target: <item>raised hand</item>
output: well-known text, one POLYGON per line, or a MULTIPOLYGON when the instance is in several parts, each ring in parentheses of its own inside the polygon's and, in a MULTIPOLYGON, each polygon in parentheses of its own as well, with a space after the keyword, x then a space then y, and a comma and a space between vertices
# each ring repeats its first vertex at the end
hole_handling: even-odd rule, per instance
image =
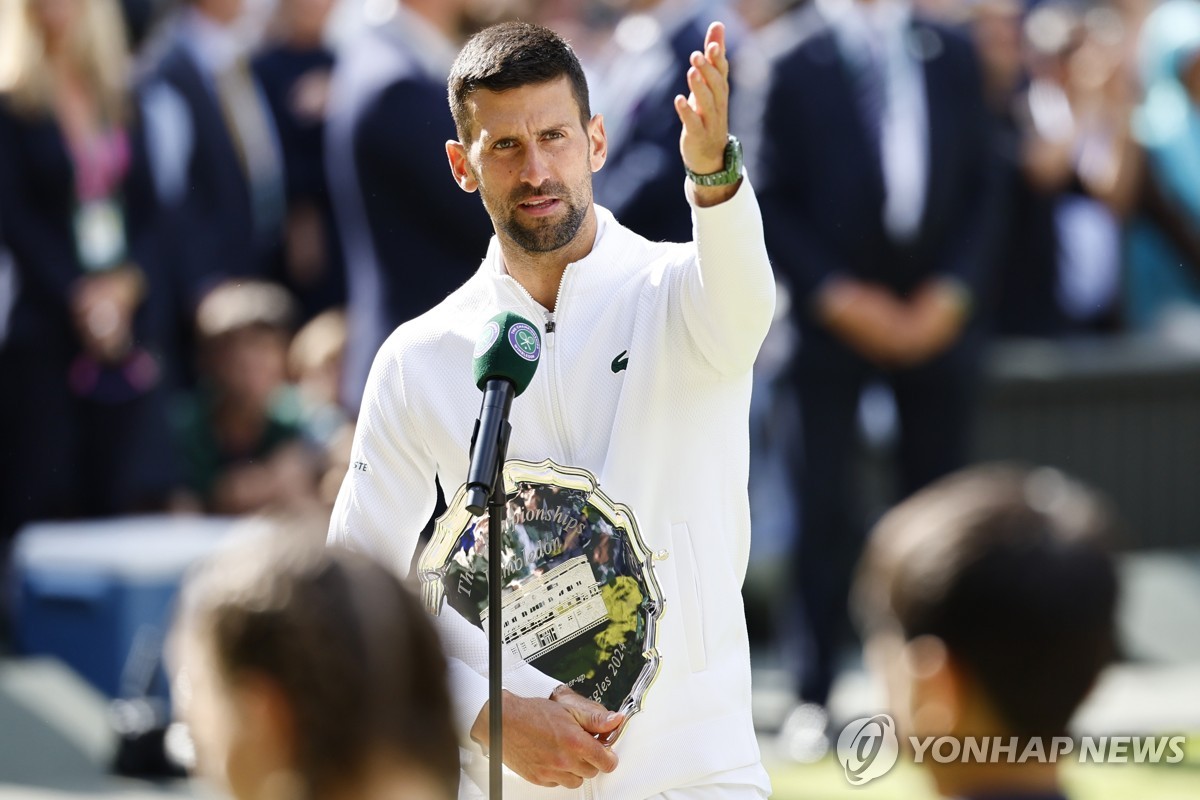
POLYGON ((697 174, 708 174, 720 171, 724 166, 724 153, 728 137, 729 65, 726 53, 725 28, 722 22, 712 22, 706 34, 703 52, 695 51, 690 55, 687 77, 690 93, 686 99, 680 94, 674 98, 674 107, 683 124, 680 144, 681 154, 686 167, 697 174))

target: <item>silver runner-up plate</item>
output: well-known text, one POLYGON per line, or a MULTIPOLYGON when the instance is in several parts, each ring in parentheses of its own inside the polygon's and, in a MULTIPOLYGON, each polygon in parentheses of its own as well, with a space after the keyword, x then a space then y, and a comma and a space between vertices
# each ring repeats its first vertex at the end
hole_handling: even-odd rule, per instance
MULTIPOLYGON (((503 468, 507 499, 503 536, 502 639, 509 653, 628 719, 641 709, 662 661, 656 646, 656 626, 665 605, 654 573, 651 554, 642 540, 631 509, 608 498, 593 475, 584 469, 562 467, 548 460, 538 463, 510 459, 503 468)), ((440 614, 444 600, 468 621, 488 631, 488 516, 477 517, 466 510, 465 485, 453 497, 418 562, 423 601, 431 614, 440 614)), ((616 741, 620 729, 605 741, 616 741)))

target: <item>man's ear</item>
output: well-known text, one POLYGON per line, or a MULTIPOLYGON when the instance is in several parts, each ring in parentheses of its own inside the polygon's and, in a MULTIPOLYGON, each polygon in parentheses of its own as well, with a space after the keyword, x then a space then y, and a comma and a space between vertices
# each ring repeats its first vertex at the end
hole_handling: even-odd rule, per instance
POLYGON ((260 765, 275 770, 282 769, 294 764, 297 754, 297 732, 294 711, 283 690, 274 680, 251 673, 239 677, 234 688, 235 695, 243 727, 259 748, 259 757, 268 763, 260 765))
POLYGON ((597 114, 589 121, 588 128, 591 172, 596 172, 600 170, 607 158, 607 137, 604 125, 604 120, 602 114, 597 114))
POLYGON ((446 152, 450 168, 456 182, 465 192, 473 192, 477 190, 478 183, 471 170, 466 146, 455 140, 447 140, 446 145, 446 152))
POLYGON ((921 636, 905 644, 904 658, 911 680, 911 717, 915 735, 947 735, 957 732, 964 717, 966 697, 966 688, 959 666, 951 657, 943 641, 935 636, 921 636))

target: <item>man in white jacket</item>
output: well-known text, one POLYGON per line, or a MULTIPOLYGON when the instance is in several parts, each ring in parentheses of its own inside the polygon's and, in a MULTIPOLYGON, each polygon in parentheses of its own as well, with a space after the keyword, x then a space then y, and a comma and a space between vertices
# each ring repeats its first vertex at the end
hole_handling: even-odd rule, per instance
MULTIPOLYGON (((749 551, 748 418, 752 365, 772 317, 775 292, 756 199, 742 171, 739 146, 728 135, 728 73, 722 24, 714 23, 687 66, 690 95, 673 100, 683 124, 680 152, 690 177, 683 190, 693 210, 694 244, 651 243, 625 228, 592 201, 591 175, 605 163, 606 139, 602 116, 591 116, 583 72, 569 46, 553 32, 537 26, 508 22, 477 34, 460 53, 450 77, 450 99, 459 139, 446 144, 453 177, 466 192, 478 190, 497 231, 482 266, 467 283, 431 311, 397 329, 376 357, 362 405, 351 464, 332 516, 329 541, 361 550, 406 575, 435 499, 435 477, 449 492, 466 480, 471 432, 481 397, 471 378, 474 343, 490 316, 508 310, 541 323, 545 347, 534 380, 512 407, 509 458, 582 468, 595 475, 605 495, 633 509, 665 602, 656 644, 662 660, 657 677, 614 746, 597 740, 626 721, 515 658, 505 664, 503 709, 506 798, 760 798, 770 794, 752 726, 749 649, 740 592, 749 551)), ((483 632, 455 613, 441 613, 437 619, 448 654, 459 725, 479 745, 477 763, 488 745, 487 642, 483 632)))

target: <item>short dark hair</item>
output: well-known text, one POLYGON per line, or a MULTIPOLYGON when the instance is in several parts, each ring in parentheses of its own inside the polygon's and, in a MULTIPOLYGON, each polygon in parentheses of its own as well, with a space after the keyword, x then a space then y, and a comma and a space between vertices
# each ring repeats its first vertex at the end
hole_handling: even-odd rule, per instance
POLYGON ((418 599, 387 569, 364 556, 287 534, 296 532, 276 526, 270 532, 250 537, 197 567, 186 581, 179 604, 177 628, 192 631, 211 648, 217 665, 227 677, 258 673, 279 685, 295 717, 298 767, 310 797, 326 795, 341 782, 356 780, 373 756, 386 755, 434 781, 448 799, 457 797, 460 765, 447 678, 447 666, 436 631, 418 599))
POLYGON ((1116 650, 1115 615, 1118 587, 1116 569, 1108 548, 1117 536, 1118 523, 1105 502, 1097 494, 1055 470, 993 465, 970 469, 936 483, 893 509, 877 524, 860 565, 853 594, 854 611, 865 634, 897 628, 907 641, 928 634, 943 640, 951 657, 974 677, 1013 736, 1063 736, 1072 715, 1116 650))
POLYGON ((465 144, 470 142, 472 119, 466 105, 470 94, 480 88, 495 92, 501 92, 529 85, 544 83, 566 76, 569 80, 585 129, 591 116, 588 87, 581 64, 567 41, 549 28, 520 21, 493 25, 472 36, 457 56, 448 79, 449 103, 460 141, 465 144))

